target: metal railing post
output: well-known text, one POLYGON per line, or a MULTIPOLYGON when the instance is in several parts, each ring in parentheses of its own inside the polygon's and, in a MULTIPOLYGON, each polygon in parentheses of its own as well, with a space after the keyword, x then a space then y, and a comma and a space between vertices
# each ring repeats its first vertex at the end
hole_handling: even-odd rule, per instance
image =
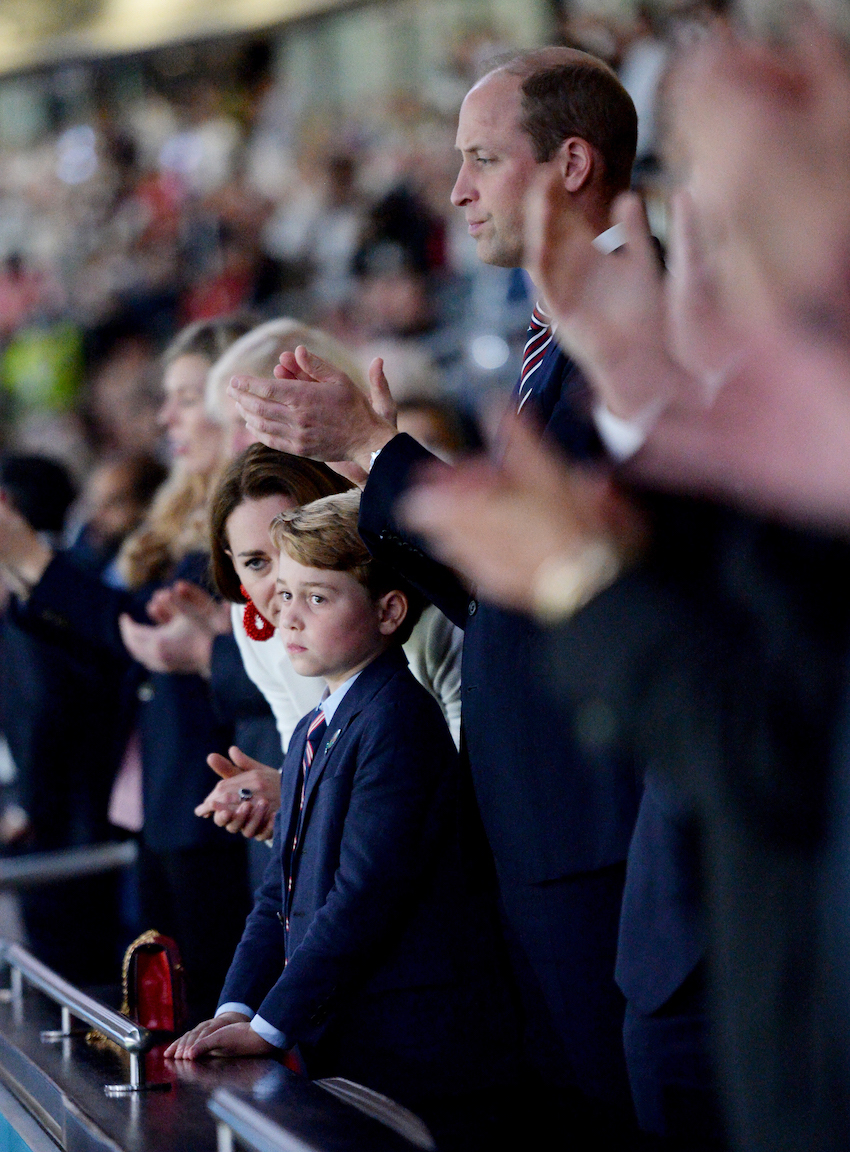
POLYGON ((23 1016, 23 983, 24 979, 61 1007, 61 1030, 42 1032, 42 1039, 48 1042, 67 1039, 75 1034, 72 1025, 72 1017, 80 1020, 104 1035, 127 1052, 130 1059, 130 1083, 105 1085, 104 1090, 107 1095, 116 1096, 147 1090, 170 1089, 170 1083, 147 1083, 145 1079, 144 1054, 154 1045, 156 1038, 151 1032, 77 989, 18 945, 0 941, 0 955, 11 968, 11 996, 15 1021, 19 1022, 23 1016))

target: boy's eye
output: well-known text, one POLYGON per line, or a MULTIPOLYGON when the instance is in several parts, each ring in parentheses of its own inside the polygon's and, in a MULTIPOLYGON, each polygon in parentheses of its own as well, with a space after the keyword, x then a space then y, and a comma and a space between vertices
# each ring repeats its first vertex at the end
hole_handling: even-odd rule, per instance
POLYGON ((325 597, 319 594, 311 594, 310 598, 312 603, 317 604, 324 603, 325 597))
POLYGON ((287 591, 281 591, 280 594, 283 601, 286 602, 290 601, 292 597, 291 593, 287 591))

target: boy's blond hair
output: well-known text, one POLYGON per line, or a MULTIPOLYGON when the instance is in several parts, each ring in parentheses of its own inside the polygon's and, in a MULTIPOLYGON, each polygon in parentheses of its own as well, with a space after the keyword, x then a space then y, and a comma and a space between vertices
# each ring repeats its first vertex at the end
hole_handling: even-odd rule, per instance
POLYGON ((270 525, 269 534, 274 547, 305 567, 346 572, 365 588, 374 601, 393 589, 403 592, 408 604, 407 615, 397 634, 401 643, 406 640, 421 615, 425 602, 394 570, 373 558, 358 532, 360 493, 357 489, 320 498, 304 506, 277 515, 270 525))
POLYGON ((367 570, 373 559, 358 532, 360 497, 359 489, 327 496, 276 516, 270 525, 270 537, 275 547, 303 566, 349 572, 365 587, 370 588, 367 570))

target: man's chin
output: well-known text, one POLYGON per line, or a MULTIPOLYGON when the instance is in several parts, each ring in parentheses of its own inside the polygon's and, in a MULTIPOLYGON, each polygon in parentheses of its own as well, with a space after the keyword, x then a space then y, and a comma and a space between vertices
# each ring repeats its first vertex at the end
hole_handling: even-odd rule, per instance
POLYGON ((481 238, 477 243, 477 254, 480 261, 485 264, 493 267, 514 268, 521 266, 521 254, 505 251, 497 245, 488 244, 485 238, 481 238))

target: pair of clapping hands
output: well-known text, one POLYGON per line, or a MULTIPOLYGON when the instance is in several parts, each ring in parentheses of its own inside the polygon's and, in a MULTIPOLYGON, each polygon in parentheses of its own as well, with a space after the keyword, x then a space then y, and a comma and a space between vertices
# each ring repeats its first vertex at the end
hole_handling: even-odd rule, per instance
MULTIPOLYGON (((231 632, 230 608, 190 582, 179 580, 169 587, 158 590, 148 603, 147 610, 153 622, 149 625, 138 623, 126 614, 119 618, 119 626, 125 647, 136 660, 151 672, 193 673, 209 679, 214 637, 231 632)), ((229 758, 213 752, 207 759, 210 768, 222 779, 195 810, 196 816, 209 818, 228 831, 259 840, 271 840, 275 815, 280 805, 280 776, 275 769, 259 763, 234 746, 229 749, 229 758)))

